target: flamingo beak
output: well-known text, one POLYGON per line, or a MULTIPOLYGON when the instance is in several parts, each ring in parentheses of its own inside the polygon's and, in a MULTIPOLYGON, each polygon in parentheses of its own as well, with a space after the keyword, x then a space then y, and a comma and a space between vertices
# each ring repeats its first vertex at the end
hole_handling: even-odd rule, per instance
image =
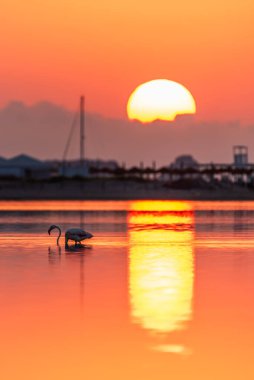
POLYGON ((50 236, 50 233, 52 229, 50 228, 49 227, 48 233, 50 236))

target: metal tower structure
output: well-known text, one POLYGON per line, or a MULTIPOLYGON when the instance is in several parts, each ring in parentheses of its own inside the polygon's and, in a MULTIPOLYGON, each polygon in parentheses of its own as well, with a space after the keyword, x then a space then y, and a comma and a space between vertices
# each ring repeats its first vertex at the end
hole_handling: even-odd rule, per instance
POLYGON ((80 164, 82 168, 84 167, 85 159, 85 97, 82 95, 80 98, 80 164))
POLYGON ((238 145, 233 147, 234 163, 235 166, 239 167, 243 167, 247 165, 248 163, 248 146, 238 145))

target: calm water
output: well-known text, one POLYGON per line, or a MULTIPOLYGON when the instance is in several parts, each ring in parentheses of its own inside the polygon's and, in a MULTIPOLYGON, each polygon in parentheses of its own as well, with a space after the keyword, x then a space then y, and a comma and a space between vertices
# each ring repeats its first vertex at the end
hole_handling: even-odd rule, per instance
POLYGON ((53 379, 125 380, 134 379, 159 380, 178 379, 254 379, 254 301, 254 202, 166 202, 156 201, 106 202, 48 202, 0 202, 0 282, 1 338, 0 343, 1 379, 24 379, 28 380, 53 379), (60 247, 56 247, 56 233, 48 237, 47 230, 50 224, 57 224, 64 228, 80 226, 95 234, 87 249, 75 251, 65 251, 63 238, 60 247))

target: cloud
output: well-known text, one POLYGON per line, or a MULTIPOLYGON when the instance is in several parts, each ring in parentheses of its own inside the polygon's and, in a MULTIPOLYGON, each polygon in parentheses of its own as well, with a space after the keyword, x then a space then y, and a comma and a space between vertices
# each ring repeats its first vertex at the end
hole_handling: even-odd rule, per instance
MULTIPOLYGON (((193 117, 179 117, 174 123, 157 122, 146 125, 126 120, 112 119, 104 117, 98 114, 86 113, 86 136, 85 153, 87 158, 115 159, 128 165, 139 164, 140 160, 149 165, 155 160, 159 165, 168 164, 177 156, 181 154, 191 154, 200 162, 217 162, 228 163, 232 162, 232 145, 245 144, 249 146, 250 160, 252 160, 254 148, 254 125, 244 126, 237 122, 227 122, 229 123, 195 121, 193 117)), ((62 159, 64 151, 75 113, 63 107, 47 102, 42 102, 31 106, 15 101, 0 110, 0 155, 7 157, 22 153, 26 153, 42 159, 62 159)), ((79 129, 77 121, 69 151, 68 158, 75 158, 79 156, 79 129)))

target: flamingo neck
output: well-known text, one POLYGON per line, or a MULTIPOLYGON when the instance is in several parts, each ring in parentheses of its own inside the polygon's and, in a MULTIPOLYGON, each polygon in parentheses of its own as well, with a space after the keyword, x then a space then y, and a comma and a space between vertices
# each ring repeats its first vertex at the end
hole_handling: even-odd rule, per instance
POLYGON ((57 240, 57 245, 59 245, 59 240, 61 236, 61 231, 60 227, 56 226, 56 229, 58 229, 59 233, 57 240))

